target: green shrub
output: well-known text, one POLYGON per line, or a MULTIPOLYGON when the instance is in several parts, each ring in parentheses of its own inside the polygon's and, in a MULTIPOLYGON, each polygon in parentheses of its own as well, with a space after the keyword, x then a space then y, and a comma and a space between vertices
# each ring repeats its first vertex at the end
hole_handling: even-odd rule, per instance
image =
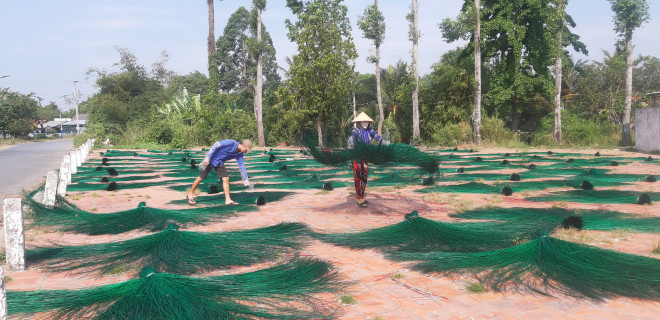
MULTIPOLYGON (((614 148, 618 146, 620 139, 620 126, 609 123, 584 118, 582 115, 566 110, 562 113, 562 145, 572 147, 586 147, 609 148, 614 148)), ((532 146, 555 146, 554 135, 554 114, 550 114, 544 117, 534 135, 532 142, 532 146)))
POLYGON ((432 136, 433 142, 441 146, 454 146, 465 143, 468 143, 472 141, 472 128, 470 124, 466 122, 461 122, 459 123, 451 123, 447 124, 440 128, 435 129, 432 136))
POLYGON ((492 144, 499 146, 520 147, 523 143, 521 142, 518 134, 511 131, 504 126, 504 121, 496 117, 482 117, 481 133, 483 143, 492 144))

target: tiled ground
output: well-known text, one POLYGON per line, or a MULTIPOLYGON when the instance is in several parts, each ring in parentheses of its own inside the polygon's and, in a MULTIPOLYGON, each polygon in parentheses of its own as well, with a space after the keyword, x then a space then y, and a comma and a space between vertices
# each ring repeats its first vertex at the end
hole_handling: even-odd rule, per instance
MULTIPOLYGON (((495 293, 469 294, 465 288, 470 279, 433 276, 409 270, 407 264, 386 259, 381 253, 373 250, 354 250, 314 241, 301 254, 317 257, 332 262, 350 285, 341 294, 352 295, 358 303, 343 306, 339 301, 339 295, 321 297, 328 306, 336 309, 336 319, 351 319, 660 319, 660 303, 656 301, 644 301, 622 298, 600 302, 584 301, 562 296, 552 297, 528 293, 495 293)), ((348 232, 380 227, 400 222, 406 213, 416 210, 424 217, 439 220, 451 220, 448 214, 489 204, 504 207, 549 207, 554 206, 574 208, 607 209, 648 216, 660 216, 660 203, 644 206, 631 204, 603 205, 577 204, 561 202, 527 202, 524 197, 541 193, 534 192, 508 197, 497 195, 466 194, 454 195, 435 193, 428 194, 414 193, 412 186, 401 189, 386 187, 370 188, 368 197, 372 202, 369 208, 357 208, 352 188, 338 188, 330 192, 304 190, 277 202, 267 204, 254 212, 242 213, 223 222, 190 227, 186 230, 216 232, 268 226, 281 222, 301 222, 318 232, 348 232)), ((189 208, 170 204, 171 199, 184 199, 184 194, 164 187, 152 187, 143 189, 70 193, 69 198, 82 209, 102 213, 134 208, 141 201, 146 201, 149 206, 163 208, 189 208)), ((7 290, 69 289, 120 282, 132 278, 134 274, 125 274, 100 278, 84 274, 48 273, 36 265, 23 272, 8 273, 7 290)), ((592 244, 604 248, 653 257, 652 249, 660 240, 660 234, 633 234, 615 235, 605 232, 590 231, 598 241, 592 244)), ((72 244, 98 243, 136 237, 148 233, 139 231, 109 236, 91 236, 64 234, 42 229, 29 229, 26 234, 28 247, 53 242, 72 244)), ((612 168, 614 173, 660 174, 657 166, 639 162, 612 168)), ((631 189, 660 192, 659 184, 638 183, 638 187, 621 187, 620 190, 631 189)), ((515 152, 514 150, 492 149, 481 152, 515 152)), ((623 155, 620 151, 600 152, 609 155, 623 155)), ((264 186, 258 186, 254 193, 264 190, 264 186)), ((626 153, 625 156, 644 156, 626 153)), ((193 178, 183 181, 191 183, 193 178)), ((93 157, 99 157, 98 150, 93 157)))

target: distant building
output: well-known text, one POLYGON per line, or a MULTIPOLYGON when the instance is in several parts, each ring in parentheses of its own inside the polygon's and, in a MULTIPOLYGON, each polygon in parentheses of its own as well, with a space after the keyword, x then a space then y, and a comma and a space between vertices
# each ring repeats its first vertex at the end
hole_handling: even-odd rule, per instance
POLYGON ((87 114, 79 114, 79 120, 68 118, 55 118, 54 120, 46 122, 37 128, 37 132, 44 133, 58 133, 62 132, 64 134, 75 134, 78 132, 76 130, 77 124, 80 128, 80 133, 84 132, 87 122, 87 114))

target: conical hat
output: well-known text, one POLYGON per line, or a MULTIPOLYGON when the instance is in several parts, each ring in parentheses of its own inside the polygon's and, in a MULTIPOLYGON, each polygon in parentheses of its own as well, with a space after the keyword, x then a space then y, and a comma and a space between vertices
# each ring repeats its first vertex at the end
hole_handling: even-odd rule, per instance
POLYGON ((352 122, 354 123, 359 122, 367 121, 368 122, 374 122, 368 115, 363 112, 362 112, 357 116, 356 116, 352 122))

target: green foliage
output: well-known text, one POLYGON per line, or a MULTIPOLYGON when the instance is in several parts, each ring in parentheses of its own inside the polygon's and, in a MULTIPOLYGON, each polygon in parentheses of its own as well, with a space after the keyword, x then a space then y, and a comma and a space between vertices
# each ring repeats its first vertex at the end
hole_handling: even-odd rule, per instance
POLYGON ((112 73, 99 70, 91 70, 87 73, 97 75, 96 84, 99 88, 99 92, 92 96, 87 102, 90 122, 95 126, 94 131, 100 136, 116 135, 121 136, 129 127, 133 129, 147 126, 147 122, 155 106, 160 105, 166 98, 165 88, 162 83, 162 74, 167 72, 162 70, 163 61, 154 64, 154 69, 149 72, 143 66, 138 64, 134 55, 126 49, 118 48, 121 61, 117 64, 121 71, 112 73))
POLYGON ((382 43, 385 37, 386 26, 384 21, 384 17, 382 13, 378 8, 376 4, 372 5, 368 5, 365 9, 363 15, 358 18, 358 26, 363 32, 364 39, 365 38, 373 41, 375 46, 380 46, 382 43))
POLYGON ((51 121, 49 120, 54 120, 54 118, 59 118, 60 116, 60 112, 61 112, 57 105, 53 102, 52 102, 47 105, 42 107, 38 107, 36 119, 46 120, 51 121))
MULTIPOLYGON (((270 36, 262 22, 262 40, 261 44, 256 44, 256 17, 254 12, 250 13, 245 7, 241 6, 230 16, 222 36, 216 42, 217 49, 213 57, 219 71, 219 89, 228 92, 252 90, 256 75, 257 53, 261 53, 263 60, 263 74, 265 78, 264 88, 268 88, 279 83, 280 79, 277 73, 276 52, 270 36)), ((265 9, 265 0, 262 5, 265 9)))
POLYGON ((344 119, 351 117, 347 107, 349 88, 353 75, 353 65, 349 63, 358 56, 352 40, 350 22, 347 16, 347 7, 338 0, 320 0, 307 3, 301 8, 295 2, 287 3, 296 16, 297 20, 294 24, 288 18, 285 23, 289 31, 288 35, 289 39, 297 44, 298 52, 293 58, 293 62, 290 68, 290 80, 287 86, 293 98, 290 112, 294 113, 299 127, 308 121, 316 121, 319 137, 326 134, 332 137, 345 136, 345 129, 344 119))
POLYGON ((513 132, 504 126, 504 121, 496 117, 484 116, 486 117, 482 117, 482 124, 481 129, 483 141, 486 143, 501 146, 520 146, 522 143, 520 139, 518 134, 513 132))
POLYGON ((470 143, 472 140, 472 127, 469 123, 465 122, 460 122, 458 123, 449 123, 445 125, 432 128, 432 134, 430 138, 433 142, 441 146, 454 146, 466 143, 470 143))
POLYGON ((34 130, 35 126, 31 120, 23 118, 18 118, 20 119, 15 119, 10 122, 9 123, 6 128, 6 132, 16 137, 22 137, 27 136, 30 132, 34 130))
POLYGON ((36 97, 34 93, 26 95, 18 92, 10 91, 9 88, 0 88, 0 134, 10 133, 10 126, 12 132, 22 135, 29 133, 29 131, 24 133, 24 129, 33 127, 30 120, 36 118, 40 98, 36 97))
POLYGON ((614 23, 614 30, 621 36, 626 39, 631 38, 633 31, 649 20, 650 16, 648 3, 644 0, 607 0, 610 2, 612 11, 615 14, 613 19, 614 23))
MULTIPOLYGON (((563 110, 562 115, 563 139, 562 144, 566 146, 579 147, 616 148, 620 137, 620 126, 611 123, 606 121, 591 120, 569 110, 563 110)), ((532 145, 537 146, 552 146, 556 144, 553 137, 554 127, 554 115, 550 114, 541 120, 540 124, 533 138, 532 145)))

